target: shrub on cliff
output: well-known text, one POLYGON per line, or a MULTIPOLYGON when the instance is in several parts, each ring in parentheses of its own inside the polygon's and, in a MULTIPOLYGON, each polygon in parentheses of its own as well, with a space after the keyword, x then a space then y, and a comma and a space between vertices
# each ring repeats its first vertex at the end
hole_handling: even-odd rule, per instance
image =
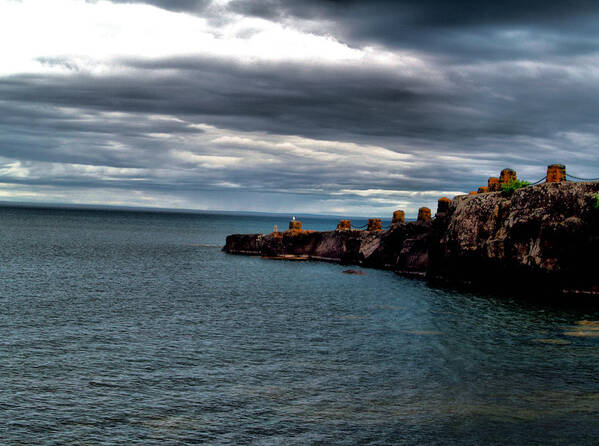
POLYGON ((599 210, 599 193, 596 193, 595 195, 594 193, 592 205, 595 210, 599 210))
POLYGON ((502 184, 502 188, 503 194, 509 197, 510 196, 514 193, 514 191, 520 188, 529 186, 530 184, 529 182, 521 180, 515 179, 510 179, 508 183, 506 184, 502 184))

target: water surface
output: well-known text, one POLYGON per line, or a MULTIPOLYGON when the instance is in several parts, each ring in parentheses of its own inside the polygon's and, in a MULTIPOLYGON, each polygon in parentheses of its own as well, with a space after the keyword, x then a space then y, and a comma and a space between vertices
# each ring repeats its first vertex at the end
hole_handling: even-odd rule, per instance
MULTIPOLYGON (((366 276, 341 274, 348 267, 320 262, 287 262, 223 254, 220 249, 228 233, 271 231, 274 223, 285 228, 286 218, 19 208, 0 207, 1 304, 0 325, 0 436, 5 444, 246 444, 265 445, 348 444, 594 444, 599 434, 599 382, 597 375, 599 336, 599 311, 591 307, 558 306, 515 299, 476 295, 431 288, 421 281, 404 278, 387 271, 365 270, 366 276)), ((308 229, 333 229, 337 221, 324 219, 302 219, 308 229)))

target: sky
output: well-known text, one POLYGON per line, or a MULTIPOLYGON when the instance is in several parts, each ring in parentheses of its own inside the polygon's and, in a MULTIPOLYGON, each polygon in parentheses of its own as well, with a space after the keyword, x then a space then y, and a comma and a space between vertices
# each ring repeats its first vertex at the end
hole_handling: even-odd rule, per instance
POLYGON ((213 210, 232 210, 390 217, 393 210, 402 209, 412 218, 423 205, 435 210, 437 199, 474 191, 506 167, 514 168, 520 177, 533 182, 544 177, 548 163, 563 162, 571 175, 599 178, 599 2, 592 0, 544 1, 346 0, 98 0, 0 0, 0 201, 118 205, 213 210))

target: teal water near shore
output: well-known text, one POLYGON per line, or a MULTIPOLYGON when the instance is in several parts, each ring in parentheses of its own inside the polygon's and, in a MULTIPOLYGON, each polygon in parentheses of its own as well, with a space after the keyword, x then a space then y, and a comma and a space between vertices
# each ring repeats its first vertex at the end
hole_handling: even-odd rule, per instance
MULTIPOLYGON (((220 250, 228 233, 271 232, 273 224, 285 229, 289 218, 278 217, 22 208, 1 207, 0 216, 1 295, 0 334, 0 437, 5 444, 250 444, 263 445, 360 444, 594 444, 599 434, 599 307, 548 304, 539 299, 501 298, 430 288, 422 281, 404 278, 387 271, 365 270, 366 276, 341 274, 345 266, 315 262, 287 262, 224 254, 220 250)), ((336 219, 302 219, 306 229, 334 229, 336 219)))

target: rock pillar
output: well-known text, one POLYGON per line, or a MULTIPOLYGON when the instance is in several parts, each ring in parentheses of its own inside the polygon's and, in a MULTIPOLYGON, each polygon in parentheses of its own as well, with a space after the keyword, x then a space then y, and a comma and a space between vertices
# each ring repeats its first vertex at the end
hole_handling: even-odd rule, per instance
POLYGON ((301 231, 302 229, 302 224, 300 221, 296 220, 293 220, 289 222, 289 230, 294 231, 301 231))
POLYGON ((562 164, 552 164, 547 167, 547 172, 546 181, 547 183, 560 182, 566 182, 566 166, 562 164))
POLYGON ((380 218, 373 218, 368 220, 368 225, 367 230, 370 231, 378 231, 382 230, 382 223, 380 218))
POLYGON ((423 207, 419 209, 418 213, 417 222, 426 222, 431 221, 431 211, 428 207, 423 207))
POLYGON ((339 224, 337 226, 336 230, 340 230, 338 231, 345 230, 351 230, 351 221, 349 220, 340 220, 339 224))
POLYGON ((500 190, 500 183, 499 178, 495 177, 490 177, 488 180, 488 188, 489 192, 496 192, 500 190))
POLYGON ((506 168, 501 171, 499 181, 500 185, 506 185, 512 180, 516 180, 517 176, 516 171, 512 169, 506 168))
POLYGON ((397 210, 393 212, 392 225, 397 225, 405 222, 405 212, 402 210, 397 210))
POLYGON ((446 214, 449 210, 449 208, 451 201, 448 197, 443 197, 438 200, 437 213, 437 215, 444 214, 446 214))

